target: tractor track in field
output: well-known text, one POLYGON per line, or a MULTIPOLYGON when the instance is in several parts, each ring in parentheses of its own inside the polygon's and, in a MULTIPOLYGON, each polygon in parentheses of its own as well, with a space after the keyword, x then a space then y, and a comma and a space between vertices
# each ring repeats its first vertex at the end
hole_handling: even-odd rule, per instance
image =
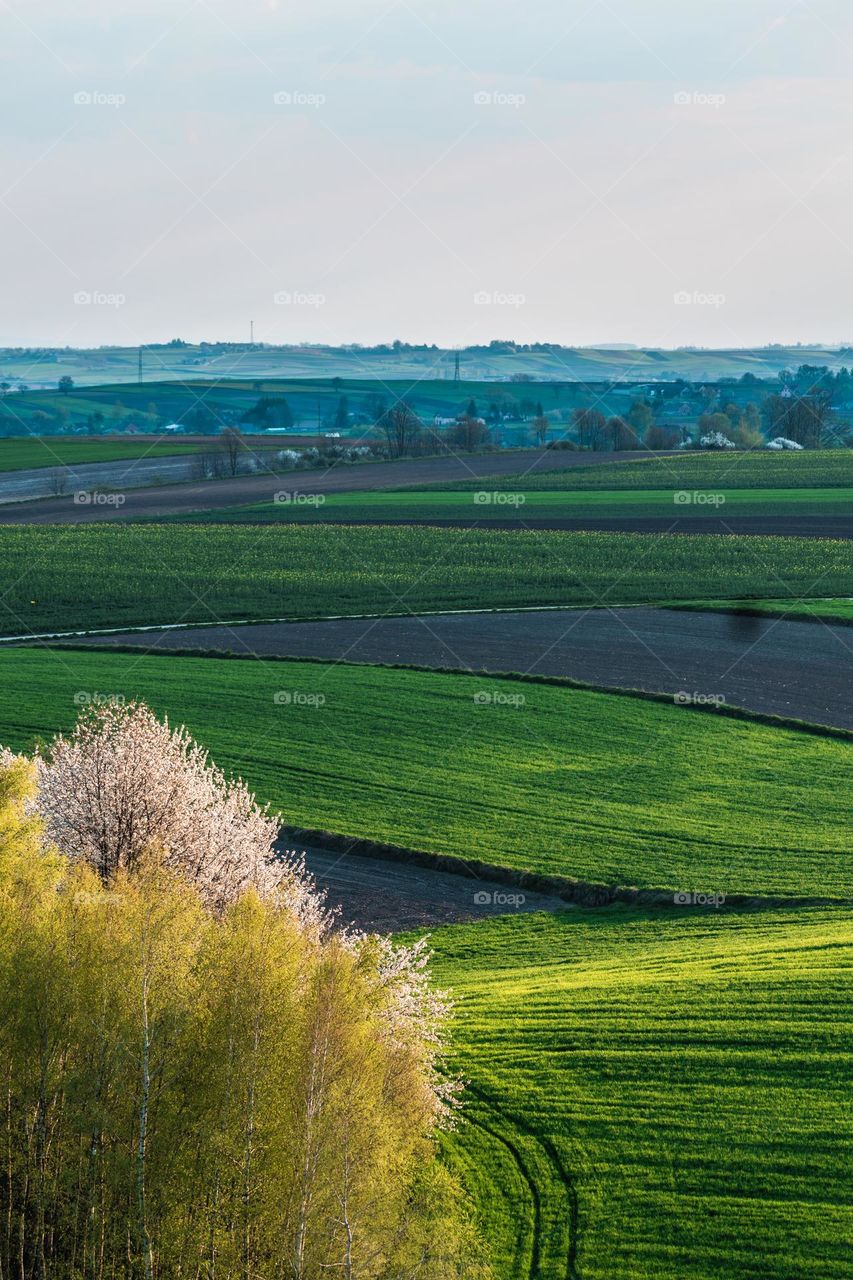
MULTIPOLYGON (((569 1243, 566 1257, 565 1280, 582 1280, 577 1263, 579 1223, 578 1197, 573 1178, 566 1169, 552 1142, 516 1116, 509 1117, 497 1107, 487 1094, 468 1083, 465 1090, 478 1100, 485 1108, 506 1121, 509 1128, 522 1132, 540 1147, 557 1173, 561 1184, 565 1190, 569 1208, 569 1243)), ((541 1264, 542 1210, 542 1197, 534 1176, 528 1169, 521 1152, 504 1133, 476 1120, 476 1124, 487 1132, 508 1150, 530 1190, 534 1211, 534 1241, 531 1255, 530 1280, 538 1276, 541 1264)))

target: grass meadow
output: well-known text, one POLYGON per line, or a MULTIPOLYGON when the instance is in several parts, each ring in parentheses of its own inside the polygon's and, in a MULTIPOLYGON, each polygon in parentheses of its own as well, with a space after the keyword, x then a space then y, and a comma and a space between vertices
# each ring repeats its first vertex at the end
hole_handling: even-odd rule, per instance
POLYGON ((852 899, 853 869, 849 840, 851 741, 627 696, 530 682, 354 665, 117 653, 92 650, 6 649, 0 651, 0 741, 19 750, 72 724, 81 704, 95 697, 143 697, 159 712, 185 724, 221 766, 240 774, 293 825, 607 885, 686 892, 852 899))
POLYGON ((676 915, 616 909, 578 910, 554 917, 522 916, 442 929, 433 936, 437 975, 459 1002, 454 1065, 469 1081, 464 1124, 447 1142, 448 1155, 479 1203, 500 1279, 670 1280, 839 1280, 850 1275, 845 1243, 853 1227, 848 1200, 850 979, 853 921, 848 914, 815 909, 751 915, 688 910, 676 915))
POLYGON ((412 527, 172 525, 94 524, 85 526, 0 526, 0 635, 28 635, 51 631, 240 619, 315 617, 345 614, 406 614, 419 611, 559 605, 607 605, 725 598, 849 596, 853 578, 853 541, 761 537, 549 532, 412 527))

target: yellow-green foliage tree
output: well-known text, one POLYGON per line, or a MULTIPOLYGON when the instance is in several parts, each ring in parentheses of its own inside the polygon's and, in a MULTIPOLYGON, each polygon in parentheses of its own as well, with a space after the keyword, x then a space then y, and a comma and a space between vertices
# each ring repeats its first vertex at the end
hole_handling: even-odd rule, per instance
POLYGON ((68 858, 46 844, 34 812, 35 772, 30 762, 0 754, 0 1071, 4 1110, 0 1128, 0 1277, 4 1280, 178 1280, 313 1280, 336 1275, 349 1280, 471 1280, 488 1275, 460 1191, 436 1160, 435 1132, 448 1118, 451 1094, 437 1072, 447 1007, 429 985, 423 947, 396 947, 384 938, 355 938, 317 925, 318 915, 293 910, 292 895, 248 889, 218 910, 156 850, 106 879, 85 859, 68 858))

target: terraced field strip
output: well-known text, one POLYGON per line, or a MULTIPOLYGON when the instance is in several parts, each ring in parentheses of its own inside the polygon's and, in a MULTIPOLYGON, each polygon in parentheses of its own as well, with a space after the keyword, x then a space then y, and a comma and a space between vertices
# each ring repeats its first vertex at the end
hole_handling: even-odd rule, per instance
POLYGON ((131 460, 147 457, 167 457, 197 453, 199 444, 149 436, 131 437, 126 440, 79 440, 57 437, 29 437, 0 439, 0 472, 46 467, 71 466, 90 463, 131 460))
POLYGON ((793 600, 764 600, 744 601, 734 607, 732 601, 716 600, 701 602, 686 602, 668 607, 674 609, 693 611, 713 611, 731 614, 733 609, 742 616, 762 616, 818 622, 848 624, 853 623, 853 598, 793 600))
POLYGON ((853 545, 844 541, 770 538, 519 532, 406 527, 174 525, 0 526, 0 633, 7 635, 196 621, 214 623, 235 619, 281 617, 302 618, 371 613, 398 615, 437 610, 564 604, 607 605, 713 598, 848 596, 853 582, 853 545))
POLYGON ((614 909, 605 912, 516 918, 445 928, 433 936, 437 976, 460 1001, 453 1065, 471 1081, 470 1123, 450 1139, 451 1158, 482 1207, 483 1223, 502 1280, 535 1274, 539 1280, 717 1280, 847 1280, 846 1242, 852 1233, 849 1105, 853 919, 834 909, 742 916, 695 910, 678 917, 614 909), (500 1140, 512 1150, 522 1147, 525 1172, 537 1185, 519 1194, 519 1168, 500 1140), (577 1196, 577 1225, 569 1252, 567 1177, 577 1196), (539 1230, 536 1272, 530 1269, 529 1233, 539 1230))
MULTIPOLYGON (((758 450, 713 452, 691 451, 652 457, 641 455, 623 455, 622 459, 552 475, 527 475, 521 467, 515 476, 506 476, 495 483, 495 488, 505 490, 647 490, 702 490, 729 491, 734 489, 849 488, 853 485, 853 449, 807 450, 800 452, 758 450)), ((447 486, 457 490, 477 490, 477 484, 467 479, 460 479, 447 486)))
POLYGON ((62 649, 0 649, 0 741, 19 749, 72 724, 81 704, 103 697, 145 697, 157 710, 185 723, 220 765, 244 775, 261 796, 282 811, 287 824, 523 871, 572 877, 595 884, 705 894, 853 898, 850 781, 853 750, 849 741, 627 696, 505 679, 309 662, 268 662, 62 649))

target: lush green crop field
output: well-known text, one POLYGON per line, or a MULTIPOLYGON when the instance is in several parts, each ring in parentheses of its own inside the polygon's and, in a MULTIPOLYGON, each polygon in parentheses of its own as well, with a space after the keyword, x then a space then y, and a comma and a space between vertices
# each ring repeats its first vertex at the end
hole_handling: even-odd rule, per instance
POLYGON ((853 488, 816 488, 700 490, 623 489, 609 490, 522 489, 515 491, 481 489, 473 492, 396 490, 324 495, 321 503, 270 502, 205 513, 204 520, 218 523, 360 521, 476 520, 482 522, 520 520, 663 517, 675 521, 693 517, 803 514, 848 515, 853 511, 853 488))
POLYGON ((816 910, 754 915, 685 913, 679 916, 612 910, 510 918, 442 929, 433 936, 438 977, 460 1000, 454 1064, 470 1080, 466 1125, 448 1142, 448 1155, 478 1200, 501 1280, 530 1276, 543 1280, 831 1280, 849 1276, 851 1130, 849 1092, 853 923, 843 912, 816 910))
POLYGON ((78 465, 88 463, 129 460, 145 457, 165 457, 197 452, 198 445, 166 441, 156 444, 150 437, 130 438, 126 441, 77 440, 54 437, 30 437, 0 439, 0 472, 42 467, 78 465))
POLYGON ((293 824, 530 870, 561 874, 595 882, 698 893, 767 894, 853 898, 849 787, 853 748, 849 742, 619 695, 507 680, 356 666, 139 655, 93 650, 0 649, 0 740, 18 748, 76 718, 75 693, 146 697, 158 710, 186 723, 219 763, 239 772, 293 824), (274 701, 277 691, 292 695, 288 706, 274 701))
POLYGON ((80 526, 0 526, 0 631, 6 635, 139 624, 370 613, 403 614, 425 610, 565 604, 605 604, 723 598, 848 596, 853 580, 853 542, 770 538, 444 529, 407 527, 172 525, 92 525, 80 526))
MULTIPOLYGON (((831 623, 853 624, 853 597, 840 599, 821 599, 796 601, 774 600, 764 600, 750 601, 739 610, 761 615, 809 620, 831 623)), ((693 602, 672 607, 693 610, 712 610, 724 612, 732 612, 732 601, 712 600, 704 602, 693 602)))
MULTIPOLYGON (((572 490, 662 489, 670 492, 683 490, 724 491, 735 489, 850 488, 853 484, 853 449, 796 452, 748 451, 714 452, 689 451, 676 455, 658 456, 626 455, 626 461, 560 471, 504 477, 489 484, 496 489, 514 491, 567 489, 572 490)), ((481 480, 451 482, 434 488, 475 491, 484 487, 481 480)))

